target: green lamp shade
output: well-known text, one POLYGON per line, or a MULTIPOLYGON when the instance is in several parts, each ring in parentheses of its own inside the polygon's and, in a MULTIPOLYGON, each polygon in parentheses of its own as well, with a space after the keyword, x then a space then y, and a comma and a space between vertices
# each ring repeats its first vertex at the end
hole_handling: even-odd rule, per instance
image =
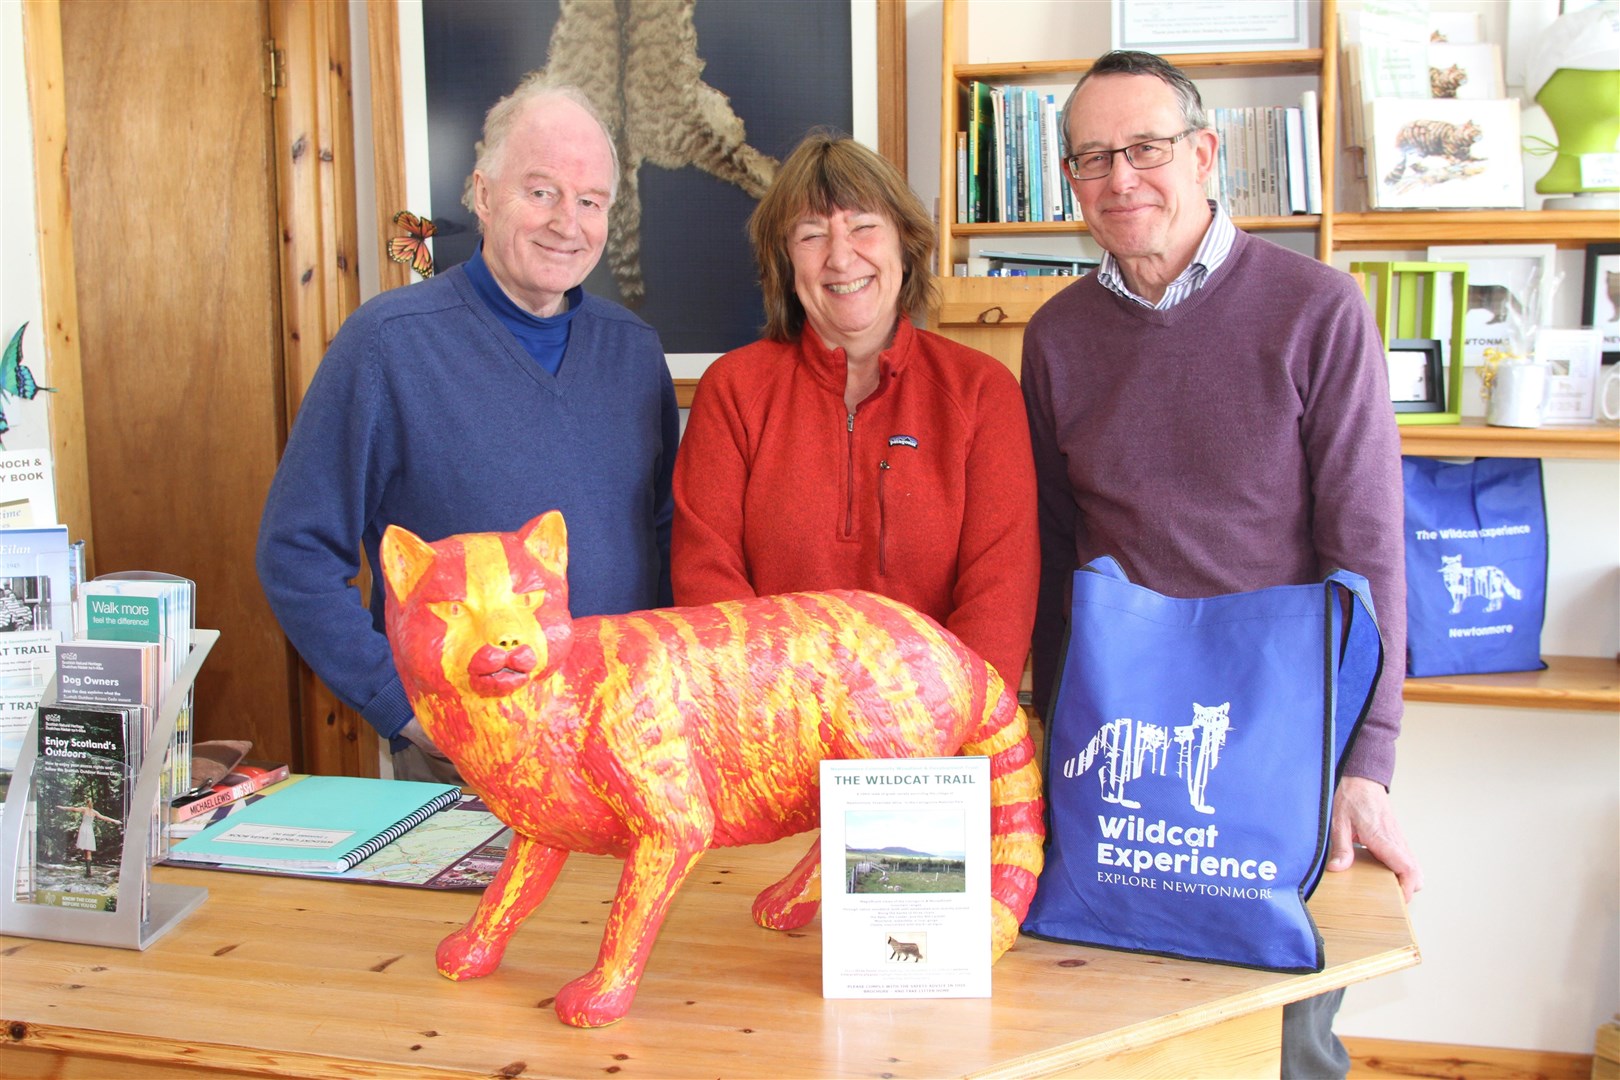
POLYGON ((1549 78, 1536 97, 1555 129, 1558 145, 1553 165, 1534 187, 1542 195, 1571 194, 1593 191, 1620 191, 1618 187, 1582 188, 1579 158, 1584 154, 1615 153, 1620 135, 1620 70, 1587 70, 1560 68, 1549 78))

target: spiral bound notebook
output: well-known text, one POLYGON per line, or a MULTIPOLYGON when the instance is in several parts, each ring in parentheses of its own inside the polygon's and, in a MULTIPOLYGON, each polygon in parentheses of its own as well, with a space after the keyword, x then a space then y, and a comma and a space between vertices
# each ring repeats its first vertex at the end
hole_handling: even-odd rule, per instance
POLYGON ((458 803, 462 791, 454 785, 335 776, 311 776, 172 846, 169 862, 193 862, 304 872, 343 873, 439 811, 458 803))

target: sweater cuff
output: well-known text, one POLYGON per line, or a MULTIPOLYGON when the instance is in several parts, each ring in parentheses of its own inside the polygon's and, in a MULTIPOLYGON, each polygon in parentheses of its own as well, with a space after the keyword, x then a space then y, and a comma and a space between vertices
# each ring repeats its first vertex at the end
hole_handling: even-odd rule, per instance
POLYGON ((1362 777, 1378 783, 1388 789, 1391 785, 1395 761, 1394 746, 1392 741, 1376 741, 1371 738, 1358 738, 1343 762, 1341 775, 1362 777))
POLYGON ((414 714, 400 680, 396 677, 365 705, 361 711, 362 715, 378 732, 383 738, 391 740, 409 723, 414 714))

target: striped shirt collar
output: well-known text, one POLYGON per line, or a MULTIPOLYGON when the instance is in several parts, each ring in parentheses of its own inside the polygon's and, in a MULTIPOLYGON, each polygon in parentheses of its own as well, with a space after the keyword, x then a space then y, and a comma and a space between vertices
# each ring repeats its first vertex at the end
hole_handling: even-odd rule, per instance
POLYGON ((1220 267, 1230 253, 1236 232, 1230 217, 1219 203, 1209 199, 1212 215, 1212 220, 1192 260, 1184 271, 1171 283, 1158 303, 1151 303, 1133 292, 1126 283, 1117 261, 1111 253, 1104 252, 1097 274, 1102 284, 1117 295, 1154 310, 1166 310, 1185 300, 1200 288, 1211 274, 1220 267))

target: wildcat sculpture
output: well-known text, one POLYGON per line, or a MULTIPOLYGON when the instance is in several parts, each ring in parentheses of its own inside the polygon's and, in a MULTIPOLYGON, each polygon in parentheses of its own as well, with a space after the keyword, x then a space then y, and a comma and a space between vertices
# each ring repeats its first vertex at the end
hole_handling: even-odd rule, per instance
MULTIPOLYGON (((386 530, 379 555, 387 588, 387 631, 405 690, 424 729, 515 836, 508 855, 467 925, 439 944, 436 965, 451 980, 493 973, 513 932, 543 899, 570 851, 617 855, 626 861, 595 967, 559 990, 554 1007, 564 1023, 601 1026, 625 1016, 670 901, 705 849, 773 841, 818 826, 820 759, 987 754, 992 774, 992 960, 1011 947, 1029 904, 1044 854, 1041 785, 1024 715, 995 671, 932 620, 897 602, 863 592, 803 593, 577 620, 568 613, 566 528, 560 514, 549 511, 514 533, 459 534, 431 544, 396 526, 386 530)), ((755 899, 752 916, 767 929, 800 928, 816 914, 820 892, 818 848, 815 843, 794 868, 755 899)))

